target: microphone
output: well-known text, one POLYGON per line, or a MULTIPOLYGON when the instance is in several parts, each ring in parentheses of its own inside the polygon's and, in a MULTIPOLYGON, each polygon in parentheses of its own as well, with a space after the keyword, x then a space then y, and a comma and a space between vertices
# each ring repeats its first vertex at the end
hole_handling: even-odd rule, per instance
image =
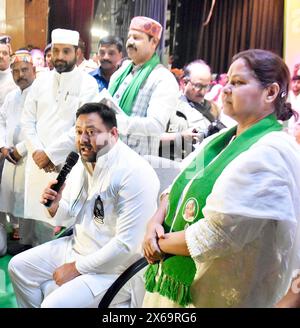
MULTIPOLYGON (((57 183, 52 185, 51 188, 53 190, 57 192, 60 190, 65 181, 67 176, 70 172, 73 167, 77 162, 79 158, 79 155, 75 152, 71 152, 67 157, 65 163, 57 177, 57 183)), ((46 207, 50 207, 51 206, 53 201, 48 199, 46 203, 44 204, 46 207)))

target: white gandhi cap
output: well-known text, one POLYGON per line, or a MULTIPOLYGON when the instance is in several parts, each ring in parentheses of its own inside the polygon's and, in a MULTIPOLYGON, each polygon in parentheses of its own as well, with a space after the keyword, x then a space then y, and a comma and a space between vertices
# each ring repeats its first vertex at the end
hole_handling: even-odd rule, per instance
POLYGON ((58 29, 60 28, 53 30, 51 34, 51 43, 54 44, 67 44, 71 45, 78 46, 79 38, 79 33, 76 31, 65 29, 58 29))

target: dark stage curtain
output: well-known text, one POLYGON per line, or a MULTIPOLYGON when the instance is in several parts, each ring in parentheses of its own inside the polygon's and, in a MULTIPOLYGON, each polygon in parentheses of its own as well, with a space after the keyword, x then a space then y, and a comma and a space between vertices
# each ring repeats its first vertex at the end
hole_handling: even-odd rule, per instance
MULTIPOLYGON (((167 4, 167 0, 135 0, 134 16, 146 16, 156 20, 157 21, 162 25, 163 29, 164 32, 166 28, 166 16, 167 4)), ((164 50, 164 46, 165 40, 164 34, 163 32, 159 47, 159 54, 162 54, 164 50)))
POLYGON ((53 29, 58 28, 64 28, 68 29, 77 30, 82 38, 86 45, 86 52, 85 54, 88 58, 90 51, 90 44, 91 40, 90 31, 94 13, 94 0, 50 0, 49 3, 48 38, 49 43, 51 40, 51 33, 53 29))
POLYGON ((176 21, 177 27, 175 31, 176 46, 173 54, 175 58, 174 66, 178 67, 182 67, 187 63, 195 59, 199 58, 203 59, 212 67, 212 71, 220 73, 226 72, 230 64, 231 59, 234 54, 240 51, 251 48, 259 48, 271 50, 282 56, 283 48, 283 28, 284 0, 216 0, 214 10, 209 23, 205 26, 202 25, 206 20, 212 4, 212 0, 174 0, 180 3, 177 13, 176 21))

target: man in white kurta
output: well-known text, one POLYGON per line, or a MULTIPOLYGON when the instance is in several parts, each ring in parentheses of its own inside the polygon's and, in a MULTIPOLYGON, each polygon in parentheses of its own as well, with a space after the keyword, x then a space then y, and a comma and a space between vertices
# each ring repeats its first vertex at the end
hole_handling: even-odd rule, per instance
MULTIPOLYGON (((12 75, 16 84, 19 88, 10 92, 6 97, 3 105, 0 109, 0 149, 1 153, 6 159, 3 170, 3 174, 0 186, 0 211, 9 214, 11 222, 18 222, 20 218, 24 218, 24 194, 25 172, 25 166, 27 155, 27 151, 24 138, 24 134, 21 129, 20 119, 23 109, 25 100, 29 92, 31 85, 35 78, 35 71, 30 53, 26 51, 17 51, 13 56, 11 66, 12 75)), ((20 230, 21 239, 21 243, 26 244, 22 238, 26 238, 20 230)))
MULTIPOLYGON (((22 122, 27 144, 29 154, 26 166, 25 189, 25 216, 29 218, 45 221, 51 223, 45 215, 43 208, 39 202, 40 195, 45 185, 49 179, 56 177, 58 173, 46 173, 39 168, 42 162, 47 162, 48 167, 48 171, 53 171, 53 165, 49 160, 47 153, 47 148, 56 141, 60 140, 60 136, 74 126, 76 110, 85 103, 93 100, 98 93, 98 89, 96 81, 86 73, 79 70, 76 66, 76 47, 78 46, 79 34, 75 31, 57 29, 52 32, 52 58, 55 68, 53 71, 47 72, 35 80, 26 100, 22 118, 22 122)), ((71 150, 65 147, 62 158, 65 159, 71 150)))
MULTIPOLYGON (((12 90, 17 88, 17 85, 15 84, 9 67, 10 61, 11 48, 9 43, 11 38, 7 36, 1 36, 0 39, 0 108, 4 102, 5 96, 12 90)), ((2 170, 4 163, 4 159, 1 153, 0 155, 0 183, 1 181, 2 174, 2 170)), ((6 225, 6 218, 4 213, 0 211, 0 224, 6 225)))
POLYGON ((9 65, 10 65, 10 48, 9 44, 4 44, 0 42, 0 105, 1 107, 4 102, 5 96, 12 90, 17 88, 17 86, 14 81, 11 72, 9 65))
MULTIPOLYGON (((161 25, 157 22, 147 17, 134 17, 130 26, 126 47, 130 60, 125 61, 121 67, 110 77, 109 90, 112 95, 114 100, 121 108, 117 114, 118 127, 121 139, 126 144, 140 155, 158 155, 160 136, 165 130, 171 115, 176 109, 179 89, 175 78, 171 72, 158 62, 149 73, 138 88, 131 88, 135 78, 140 75, 151 59, 156 55, 156 48, 161 37, 162 29, 161 25), (126 114, 122 108, 121 101, 124 94, 134 94, 137 91, 135 98, 130 109, 131 114, 126 114), (132 65, 132 69, 121 83, 116 82, 132 65), (118 85, 112 93, 112 85, 118 85)), ((53 158, 54 163, 62 159, 62 155, 63 147, 55 143, 53 147, 49 147, 48 155, 53 158)), ((74 148, 74 133, 70 133, 63 136, 64 145, 69 148, 74 148)))
MULTIPOLYGON (((59 196, 53 190, 45 189, 41 200, 54 199, 49 211, 58 225, 68 225, 75 220, 74 235, 58 239, 36 247, 14 257, 10 263, 9 270, 19 307, 96 307, 105 292, 114 280, 131 264, 140 257, 140 247, 148 219, 156 208, 156 199, 159 188, 159 181, 152 167, 142 158, 119 140, 114 113, 105 105, 93 103, 85 105, 81 108, 76 122, 76 142, 81 158, 72 171, 63 194, 63 199, 58 203, 59 196), (44 299, 42 291, 45 283, 54 279, 54 291, 44 299)), ((117 295, 113 302, 114 305, 131 301, 140 305, 144 294, 143 283, 138 276, 117 295)))

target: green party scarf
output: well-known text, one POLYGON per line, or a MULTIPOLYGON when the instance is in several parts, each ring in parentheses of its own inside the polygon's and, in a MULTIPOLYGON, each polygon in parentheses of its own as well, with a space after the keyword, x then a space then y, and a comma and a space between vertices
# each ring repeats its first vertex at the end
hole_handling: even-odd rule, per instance
MULTIPOLYGON (((173 184, 169 196, 169 200, 167 214, 165 219, 164 226, 166 232, 184 230, 187 224, 194 223, 203 217, 202 211, 216 181, 226 166, 239 155, 246 150, 269 132, 282 130, 282 126, 277 121, 274 115, 271 114, 249 128, 238 136, 230 143, 229 142, 236 133, 236 126, 216 137, 207 144, 191 163, 177 178, 173 184), (184 219, 184 213, 185 207, 188 201, 194 202, 195 217, 192 222, 184 219), (184 189, 190 183, 188 189, 183 199, 179 205, 184 189)), ((146 290, 150 292, 157 292, 161 295, 166 297, 180 305, 185 306, 192 302, 190 288, 193 282, 196 272, 196 267, 192 258, 187 256, 168 256, 160 263, 149 265, 145 274, 146 282, 146 290), (160 273, 158 270, 161 263, 161 268, 160 273)))
MULTIPOLYGON (((144 64, 137 72, 123 94, 119 102, 120 107, 126 114, 130 116, 132 111, 133 104, 139 91, 141 86, 148 77, 153 70, 160 62, 158 55, 155 52, 151 59, 144 64)), ((133 63, 131 63, 124 71, 112 84, 109 88, 109 92, 113 97, 114 95, 127 76, 131 71, 133 67, 133 63)))

